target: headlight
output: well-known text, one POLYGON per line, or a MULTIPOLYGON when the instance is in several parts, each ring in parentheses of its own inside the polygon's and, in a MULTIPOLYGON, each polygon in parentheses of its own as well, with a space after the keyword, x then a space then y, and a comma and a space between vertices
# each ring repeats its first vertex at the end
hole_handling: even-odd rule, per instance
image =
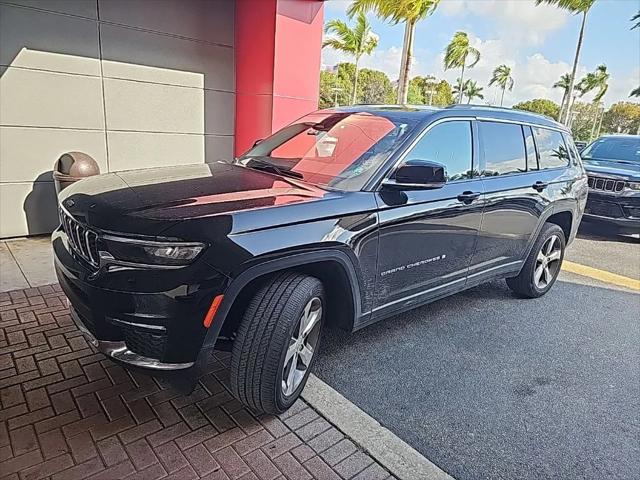
POLYGON ((634 191, 640 191, 640 182, 628 182, 627 184, 627 188, 634 191))
POLYGON ((150 242, 134 239, 128 239, 110 236, 106 236, 102 238, 105 248, 115 259, 123 262, 140 264, 174 266, 180 266, 189 264, 200 254, 205 247, 203 243, 163 242, 150 242))

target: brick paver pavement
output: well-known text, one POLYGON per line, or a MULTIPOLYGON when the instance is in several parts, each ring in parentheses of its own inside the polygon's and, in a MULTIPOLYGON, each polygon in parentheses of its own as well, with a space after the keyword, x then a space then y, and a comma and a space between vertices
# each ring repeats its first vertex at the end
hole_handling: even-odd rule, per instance
POLYGON ((122 479, 191 478, 224 479, 361 479, 372 480, 389 478, 390 474, 301 400, 282 416, 255 415, 231 396, 227 388, 229 354, 216 354, 210 371, 189 396, 180 395, 165 384, 145 375, 130 372, 98 353, 84 339, 69 316, 64 297, 57 285, 0 293, 0 478, 22 480, 122 479))

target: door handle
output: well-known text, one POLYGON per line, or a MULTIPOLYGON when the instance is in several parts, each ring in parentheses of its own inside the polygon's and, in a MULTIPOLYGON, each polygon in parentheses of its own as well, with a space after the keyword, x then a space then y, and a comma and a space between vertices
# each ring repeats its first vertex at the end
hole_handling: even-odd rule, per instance
POLYGON ((539 192, 541 192, 546 188, 547 188, 549 184, 545 182, 539 181, 538 181, 534 183, 531 187, 539 192))
POLYGON ((477 192, 465 191, 457 196, 457 199, 461 202, 468 204, 472 203, 475 200, 480 197, 481 193, 477 192))

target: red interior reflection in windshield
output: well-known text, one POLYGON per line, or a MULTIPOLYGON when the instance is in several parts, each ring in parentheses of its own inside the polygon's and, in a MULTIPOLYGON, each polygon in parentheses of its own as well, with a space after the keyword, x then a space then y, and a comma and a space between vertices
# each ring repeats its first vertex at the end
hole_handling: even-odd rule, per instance
POLYGON ((305 181, 323 182, 323 180, 335 178, 381 139, 394 129, 395 125, 386 118, 364 113, 360 113, 347 116, 326 132, 318 132, 312 129, 306 130, 278 147, 271 152, 271 157, 282 158, 301 159, 291 170, 304 174, 305 181))

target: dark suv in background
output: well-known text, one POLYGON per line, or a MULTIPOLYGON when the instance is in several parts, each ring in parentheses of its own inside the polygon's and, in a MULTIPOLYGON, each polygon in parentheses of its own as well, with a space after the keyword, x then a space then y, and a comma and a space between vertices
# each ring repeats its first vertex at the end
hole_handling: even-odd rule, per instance
POLYGON ((309 114, 259 143, 232 162, 113 173, 88 178, 61 192, 61 226, 53 235, 56 271, 77 325, 101 352, 132 367, 170 373, 173 379, 192 385, 206 369, 212 348, 232 349, 231 386, 239 400, 258 411, 283 412, 301 393, 316 356, 322 328, 334 325, 351 332, 388 317, 496 278, 504 278, 517 294, 531 298, 546 294, 558 277, 566 245, 574 238, 587 198, 587 178, 571 136, 563 126, 547 118, 523 112, 465 105, 441 109, 371 106, 332 109, 309 114))
POLYGON ((584 217, 585 221, 602 224, 614 232, 626 234, 640 234, 640 135, 607 135, 596 140, 583 150, 581 154, 589 179, 589 195, 584 217))

